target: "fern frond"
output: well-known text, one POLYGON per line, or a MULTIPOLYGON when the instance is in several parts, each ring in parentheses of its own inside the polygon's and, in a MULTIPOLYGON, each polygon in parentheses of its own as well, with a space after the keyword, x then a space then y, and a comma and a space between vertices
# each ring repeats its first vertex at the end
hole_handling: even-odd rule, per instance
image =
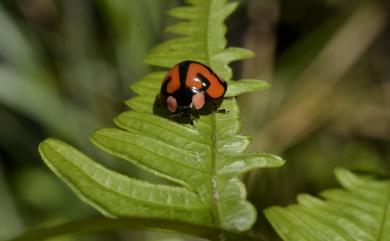
POLYGON ((271 207, 265 211, 266 216, 283 240, 300 241, 341 240, 390 241, 390 181, 379 181, 367 176, 358 176, 344 169, 339 169, 335 172, 338 180, 344 189, 334 189, 326 191, 320 194, 325 200, 305 194, 298 196, 298 204, 290 206, 286 208, 278 207, 271 207))
MULTIPOLYGON (((108 216, 120 217, 124 216, 167 219, 220 228, 225 230, 240 231, 249 230, 256 218, 255 208, 246 200, 246 190, 239 177, 250 169, 262 167, 277 167, 283 165, 283 160, 276 156, 262 153, 243 154, 250 138, 236 134, 240 130, 239 110, 235 99, 225 99, 221 107, 229 110, 229 114, 212 113, 206 116, 201 116, 194 126, 176 123, 153 114, 153 102, 159 91, 165 72, 156 72, 148 75, 130 88, 139 95, 126 102, 132 110, 120 114, 114 121, 119 128, 101 129, 92 134, 91 140, 95 145, 108 153, 126 160, 135 165, 178 184, 179 187, 152 184, 125 176, 106 169, 72 147, 58 140, 48 139, 40 145, 40 152, 46 164, 70 186, 86 202, 108 216)), ((147 63, 161 67, 170 67, 184 60, 195 60, 208 65, 228 82, 228 95, 232 96, 266 87, 264 82, 252 80, 231 81, 231 69, 227 66, 231 61, 246 58, 252 55, 250 51, 238 48, 226 48, 226 40, 224 36, 226 32, 225 19, 236 7, 238 3, 229 3, 225 0, 188 0, 189 6, 176 8, 170 11, 171 15, 185 20, 167 28, 167 31, 182 35, 167 41, 155 47, 146 58, 147 63)))

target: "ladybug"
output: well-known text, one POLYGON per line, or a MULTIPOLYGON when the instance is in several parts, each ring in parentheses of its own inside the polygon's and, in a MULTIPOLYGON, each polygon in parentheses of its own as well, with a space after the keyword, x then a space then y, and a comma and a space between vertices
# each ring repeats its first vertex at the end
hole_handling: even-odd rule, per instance
POLYGON ((226 112, 226 110, 218 110, 219 107, 223 99, 227 89, 227 83, 216 75, 214 71, 204 64, 194 61, 187 60, 177 64, 169 70, 162 83, 159 95, 157 95, 155 103, 155 112, 159 113, 163 112, 171 118, 177 118, 179 120, 185 120, 189 118, 191 123, 202 114, 208 114, 215 111, 222 112, 226 112))

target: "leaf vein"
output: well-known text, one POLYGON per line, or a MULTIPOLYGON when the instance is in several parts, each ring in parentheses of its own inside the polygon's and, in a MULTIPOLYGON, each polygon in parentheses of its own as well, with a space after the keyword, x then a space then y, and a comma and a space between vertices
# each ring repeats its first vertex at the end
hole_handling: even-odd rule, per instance
MULTIPOLYGON (((205 142, 201 141, 199 134, 194 131, 193 131, 188 128, 185 129, 185 131, 187 131, 191 133, 192 137, 195 137, 195 134, 197 139, 195 140, 190 137, 188 136, 190 135, 182 135, 181 132, 176 132, 172 131, 172 128, 164 128, 165 125, 158 125, 153 122, 149 121, 149 120, 134 116, 129 117, 135 119, 138 121, 142 122, 147 123, 163 131, 167 131, 187 140, 191 142, 197 141, 196 142, 199 144, 206 146, 208 146, 209 145, 205 142)), ((160 139, 162 142, 162 139, 155 136, 153 137, 160 139)), ((130 128, 132 127, 127 126, 126 129, 130 128)))
MULTIPOLYGON (((163 207, 174 207, 181 210, 200 210, 207 209, 207 206, 200 208, 194 208, 194 204, 188 207, 162 203, 160 202, 153 202, 149 200, 147 201, 143 199, 138 199, 132 196, 129 196, 109 188, 109 187, 103 185, 99 182, 94 179, 93 176, 86 172, 81 168, 71 162, 67 162, 76 169, 77 169, 82 173, 92 182, 99 186, 103 189, 107 191, 118 195, 128 199, 147 204, 152 204, 156 206, 163 207)), ((49 148, 58 155, 66 159, 61 153, 57 151, 49 145, 48 144, 48 148, 49 148)), ((66 177, 68 176, 60 171, 62 170, 57 169, 57 171, 61 173, 66 177)), ((73 182, 68 178, 67 178, 73 185, 77 185, 73 182)), ((190 192, 196 195, 198 195, 196 193, 192 192, 190 192)), ((191 191, 185 190, 189 192, 191 191)))
MULTIPOLYGON (((137 148, 141 149, 146 152, 154 155, 162 159, 173 162, 181 166, 186 167, 193 170, 204 173, 209 174, 210 174, 210 172, 191 166, 173 159, 165 157, 160 154, 156 152, 151 151, 145 148, 141 145, 137 145, 134 143, 129 142, 122 139, 117 138, 113 137, 103 134, 100 133, 99 135, 101 135, 107 138, 112 139, 116 141, 122 142, 128 144, 137 148)), ((159 141, 157 141, 161 143, 160 144, 164 142, 159 141)), ((173 148, 177 149, 179 148, 175 147, 173 148)), ((166 144, 165 142, 164 144, 166 144)), ((157 169, 156 171, 158 171, 157 169)))

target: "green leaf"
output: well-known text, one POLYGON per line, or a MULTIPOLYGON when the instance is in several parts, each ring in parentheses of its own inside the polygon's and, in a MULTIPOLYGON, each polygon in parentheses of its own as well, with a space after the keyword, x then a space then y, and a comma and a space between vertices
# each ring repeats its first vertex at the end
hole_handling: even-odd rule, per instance
POLYGON ((281 237, 285 240, 297 241, 298 240, 316 241, 325 240, 355 240, 390 241, 390 180, 381 181, 365 176, 358 176, 347 170, 343 169, 339 169, 335 172, 338 180, 344 189, 334 189, 326 191, 320 194, 325 200, 305 194, 298 196, 298 204, 290 206, 286 208, 278 207, 271 207, 265 211, 266 216, 281 237))
MULTIPOLYGON (((93 143, 105 151, 172 181, 199 195, 204 208, 212 216, 204 216, 198 223, 214 226, 218 223, 224 228, 234 230, 243 230, 249 228, 255 219, 255 213, 251 205, 245 199, 245 190, 242 183, 236 178, 239 174, 257 167, 274 167, 282 165, 283 161, 279 158, 268 154, 241 154, 249 142, 247 137, 235 135, 239 127, 237 106, 234 100, 225 100, 222 108, 229 108, 231 115, 219 114, 202 117, 195 123, 196 129, 189 125, 182 125, 149 113, 131 112, 125 112, 115 119, 115 124, 126 130, 110 129, 102 129, 93 134, 92 139, 93 143)), ((184 217, 183 221, 189 221, 188 217, 184 217)))
POLYGON ((194 221, 199 217, 209 215, 195 193, 190 192, 183 188, 150 184, 146 182, 134 179, 107 169, 93 161, 82 153, 70 146, 58 140, 52 139, 48 139, 39 145, 39 150, 46 164, 59 176, 64 179, 73 190, 86 202, 107 216, 138 216, 139 213, 148 213, 148 217, 158 217, 167 215, 173 219, 181 219, 188 218, 188 221, 194 221), (194 220, 187 213, 193 214, 194 220))
POLYGON ((233 96, 237 96, 248 92, 262 90, 269 88, 270 86, 267 82, 258 80, 244 79, 246 80, 234 81, 229 81, 228 85, 228 89, 226 93, 227 98, 228 97, 233 96))
MULTIPOLYGON (((244 231, 249 229, 256 220, 256 210, 246 199, 246 189, 240 178, 242 174, 252 169, 262 167, 277 167, 283 165, 284 161, 278 157, 262 153, 243 153, 249 143, 249 138, 237 134, 240 128, 239 111, 235 98, 224 99, 221 108, 230 110, 228 114, 214 113, 200 117, 193 125, 181 124, 153 114, 153 103, 159 91, 161 83, 166 71, 149 74, 130 87, 139 95, 125 102, 133 110, 122 113, 115 119, 115 123, 119 128, 98 129, 91 137, 91 141, 98 147, 108 153, 125 160, 156 175, 175 183, 177 187, 153 184, 125 176, 105 168, 72 147, 58 140, 48 139, 40 145, 39 150, 47 165, 73 189, 82 199, 105 215, 111 217, 131 217, 164 219, 234 231, 244 231)), ((225 19, 236 7, 237 3, 229 3, 225 0, 191 0, 189 6, 177 8, 170 11, 171 15, 188 20, 167 28, 168 31, 183 35, 160 44, 152 50, 146 59, 147 63, 161 67, 170 67, 184 60, 196 60, 210 66, 229 83, 228 92, 230 96, 265 88, 264 82, 251 80, 231 82, 231 69, 227 66, 231 61, 246 58, 253 54, 249 51, 237 48, 227 48, 224 36, 226 32, 225 19)))

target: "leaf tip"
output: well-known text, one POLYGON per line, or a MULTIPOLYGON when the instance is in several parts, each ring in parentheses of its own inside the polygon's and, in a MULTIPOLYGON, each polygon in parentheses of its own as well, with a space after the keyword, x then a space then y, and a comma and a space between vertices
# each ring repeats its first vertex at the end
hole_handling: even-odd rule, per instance
POLYGON ((52 138, 47 138, 38 145, 38 150, 40 155, 44 160, 46 163, 46 152, 50 147, 59 143, 60 141, 58 139, 52 138))
POLYGON ((350 171, 344 168, 338 167, 340 168, 336 168, 334 171, 334 172, 337 177, 347 175, 351 173, 350 171))
POLYGON ((271 167, 279 167, 283 166, 286 162, 286 160, 279 156, 270 154, 269 157, 270 155, 269 159, 270 157, 270 163, 272 163, 271 167))
POLYGON ((242 232, 246 231, 252 227, 256 220, 257 213, 255 208, 252 204, 247 201, 243 201, 239 206, 231 208, 231 209, 228 216, 225 221, 223 225, 225 229, 230 230, 236 230, 240 232, 242 232))
POLYGON ((278 206, 272 206, 267 208, 263 211, 263 212, 266 218, 272 223, 272 222, 277 215, 277 213, 283 211, 283 208, 278 206))
POLYGON ((267 89, 272 86, 267 82, 262 80, 248 79, 241 79, 243 80, 233 81, 229 81, 228 84, 229 84, 228 89, 226 95, 227 97, 232 96, 237 96, 246 93, 250 92, 259 91, 267 89))

